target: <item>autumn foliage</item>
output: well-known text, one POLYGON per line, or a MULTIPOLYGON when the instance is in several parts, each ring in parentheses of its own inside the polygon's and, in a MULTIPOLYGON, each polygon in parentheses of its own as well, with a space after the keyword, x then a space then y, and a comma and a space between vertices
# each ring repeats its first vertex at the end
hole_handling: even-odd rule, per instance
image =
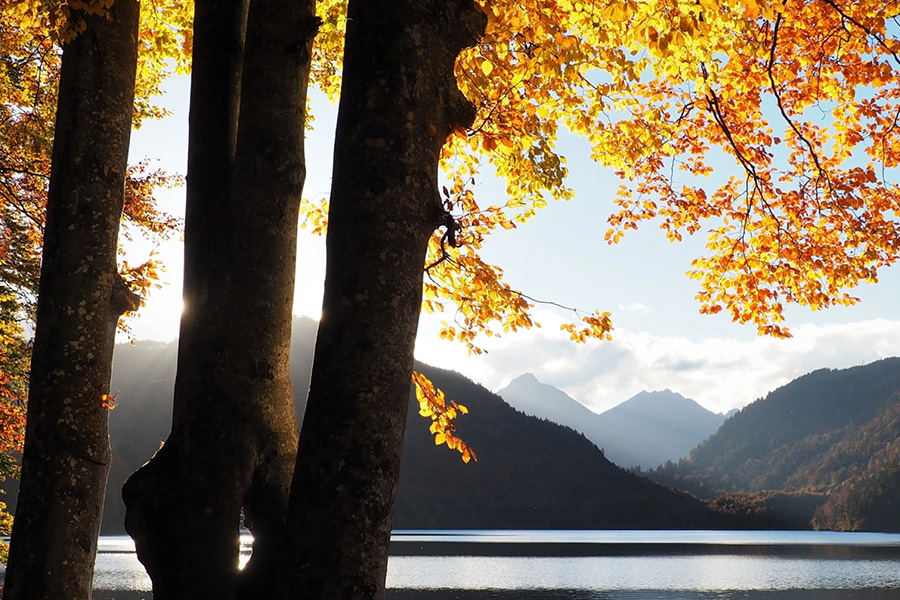
MULTIPOLYGON (((54 126, 61 49, 60 45, 83 28, 83 22, 68 19, 72 8, 103 15, 112 4, 110 0, 80 2, 2 0, 0 10, 4 16, 0 25, 0 197, 0 317, 0 349, 22 343, 23 324, 33 324, 54 126)), ((186 70, 190 47, 191 7, 172 2, 144 4, 141 63, 138 70, 138 99, 135 106, 134 121, 137 126, 143 118, 163 116, 165 112, 152 104, 152 97, 160 92, 160 84, 174 70, 186 70)), ((179 185, 180 177, 153 168, 148 158, 129 168, 123 232, 126 241, 142 235, 155 243, 177 235, 181 224, 179 220, 159 210, 153 196, 157 189, 179 185)), ((123 273, 134 291, 144 296, 157 280, 159 266, 151 256, 141 256, 139 267, 129 266, 124 246, 122 250, 123 273)), ((26 368, 11 371, 6 362, 0 365, 0 375, 20 389, 20 400, 24 401, 26 368)))
MULTIPOLYGON (((458 316, 440 335, 466 343, 476 353, 475 336, 533 326, 529 312, 534 303, 502 281, 502 269, 482 261, 477 253, 490 231, 511 228, 533 216, 550 199, 571 198, 564 158, 554 149, 561 127, 588 138, 596 161, 615 169, 622 180, 606 237, 611 244, 644 221, 654 220, 672 241, 706 229, 708 255, 697 259, 690 274, 700 282, 701 312, 728 310, 735 321, 756 323, 761 333, 788 335, 781 323, 784 304, 793 302, 816 309, 857 301, 846 291, 861 282, 876 280, 878 268, 895 262, 900 241, 894 210, 898 205, 897 189, 888 176, 897 163, 898 42, 890 25, 900 10, 897 2, 775 2, 617 1, 577 2, 551 0, 522 2, 484 2, 490 20, 486 37, 458 61, 459 85, 480 110, 472 130, 455 132, 443 150, 447 182, 441 198, 454 220, 451 244, 444 229, 434 235, 424 310, 439 311, 452 306, 458 316), (480 205, 474 191, 476 177, 491 170, 507 180, 507 197, 504 205, 480 205), (729 157, 735 168, 723 174, 712 170, 729 157)), ((572 337, 606 336, 612 326, 606 313, 595 313, 584 319, 585 330, 572 337)), ((320 43, 337 44, 340 38, 332 34, 320 43)), ((337 52, 320 47, 321 58, 337 52)), ((321 231, 323 206, 316 221, 321 231)))
MULTIPOLYGON (((895 18, 900 10, 897 2, 635 1, 576 2, 572 1, 485 2, 490 21, 488 34, 478 48, 459 59, 460 86, 480 107, 480 118, 471 132, 456 137, 446 149, 448 172, 454 184, 451 205, 460 215, 461 239, 477 247, 492 228, 512 226, 528 218, 550 198, 567 198, 564 159, 553 148, 561 127, 588 138, 595 161, 613 168, 622 180, 606 239, 613 244, 644 221, 656 222, 671 240, 706 230, 708 254, 695 260, 690 276, 699 280, 701 312, 727 310, 735 321, 755 323, 762 334, 788 335, 781 325, 783 304, 793 302, 816 309, 857 301, 845 290, 877 278, 877 269, 895 261, 900 242, 894 210, 898 205, 897 189, 888 176, 897 163, 898 66, 895 18), (507 180, 507 204, 501 207, 480 207, 465 186, 486 163, 507 180), (712 171, 728 159, 735 165, 728 172, 712 171)), ((475 272, 491 280, 491 271, 445 260, 448 278, 475 279, 475 272)), ((606 335, 608 321, 593 322, 591 332, 606 335)))
MULTIPOLYGON (((900 245, 900 195, 890 176, 900 160, 898 118, 900 114, 898 2, 859 1, 679 0, 479 0, 489 19, 487 33, 477 46, 461 55, 457 64, 458 85, 479 110, 474 126, 453 133, 442 151, 445 185, 438 195, 448 214, 433 237, 424 286, 424 311, 452 313, 439 335, 481 353, 477 337, 498 335, 537 325, 532 316, 535 301, 503 280, 503 270, 482 260, 479 251, 492 231, 516 228, 550 201, 571 198, 565 158, 555 147, 563 130, 587 138, 595 161, 614 170, 622 180, 605 237, 611 245, 646 221, 656 223, 671 241, 705 232, 707 252, 695 260, 688 275, 698 281, 701 313, 727 312, 735 322, 755 324, 760 333, 786 338, 783 309, 790 302, 816 309, 856 303, 849 290, 863 282, 877 281, 878 269, 896 262, 900 245), (476 180, 492 172, 506 181, 506 197, 501 204, 476 196, 476 180)), ((340 1, 325 1, 319 8, 330 28, 318 41, 319 85, 335 98, 338 80, 328 60, 340 54, 340 1)), ((562 325, 574 341, 610 338, 611 314, 575 311, 578 321, 562 325)), ((325 230, 327 204, 305 206, 305 221, 319 233, 325 230)))
MULTIPOLYGON (((789 336, 783 321, 784 305, 794 303, 817 309, 858 301, 849 291, 861 282, 876 281, 879 269, 895 262, 900 245, 896 212, 900 198, 890 175, 900 160, 898 137, 900 44, 896 22, 900 3, 869 0, 774 1, 770 0, 478 0, 489 19, 487 33, 476 47, 463 53, 457 63, 458 85, 479 110, 473 127, 454 132, 443 149, 444 188, 436 194, 448 213, 433 237, 424 283, 424 311, 449 313, 440 335, 480 353, 478 338, 534 327, 534 300, 504 280, 502 268, 484 261, 479 252, 493 230, 514 228, 551 201, 571 198, 565 158, 555 144, 565 130, 588 139, 595 161, 611 168, 622 178, 605 238, 611 244, 646 221, 658 225, 673 242, 697 233, 707 236, 707 252, 695 260, 689 276, 697 280, 701 313, 727 312, 734 321, 754 324, 762 334, 789 336), (507 181, 504 201, 476 197, 476 181, 492 173, 507 181)), ((33 299, 52 122, 59 41, 77 32, 78 23, 67 22, 68 6, 104 11, 110 2, 4 1, 0 34, 3 101, 0 105, 0 229, 0 283, 26 313, 33 299)), ((189 3, 144 3, 136 119, 162 114, 150 101, 170 69, 185 70, 191 44, 189 3)), ((334 99, 338 98, 346 4, 341 0, 323 0, 317 4, 322 23, 314 51, 312 81, 334 99)), ((168 236, 179 224, 153 210, 152 188, 171 181, 143 165, 125 213, 151 235, 168 236)), ((576 320, 562 326, 575 341, 609 337, 613 324, 607 311, 575 311, 576 320)), ((304 204, 302 217, 311 230, 325 232, 328 204, 304 204)), ((144 287, 153 281, 153 264, 148 261, 133 279, 144 287)), ((426 386, 419 393, 438 399, 426 386)))
POLYGON ((456 434, 456 428, 453 420, 461 413, 468 414, 468 407, 446 399, 443 391, 433 385, 430 379, 420 372, 413 372, 413 382, 419 407, 419 415, 432 420, 430 431, 434 436, 434 441, 436 445, 446 444, 448 448, 456 450, 460 452, 462 460, 467 463, 471 460, 478 460, 475 452, 460 438, 456 434))

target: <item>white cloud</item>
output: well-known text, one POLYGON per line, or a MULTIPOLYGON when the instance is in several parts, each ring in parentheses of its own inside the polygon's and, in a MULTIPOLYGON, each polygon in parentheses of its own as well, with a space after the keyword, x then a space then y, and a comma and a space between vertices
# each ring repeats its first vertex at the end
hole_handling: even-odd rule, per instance
POLYGON ((532 372, 542 381, 560 388, 599 413, 643 390, 671 389, 695 400, 717 413, 741 407, 804 374, 822 368, 845 368, 900 354, 900 320, 879 319, 836 325, 803 325, 792 328, 794 338, 782 340, 761 337, 748 340, 709 338, 698 340, 623 330, 619 330, 612 342, 572 343, 558 328, 560 316, 538 315, 546 327, 487 341, 488 354, 470 358, 451 344, 432 345, 420 336, 419 357, 426 362, 457 370, 495 391, 523 372, 532 372))
POLYGON ((652 313, 653 309, 639 302, 633 302, 635 303, 623 304, 618 304, 618 308, 622 311, 626 312, 639 313, 652 313))

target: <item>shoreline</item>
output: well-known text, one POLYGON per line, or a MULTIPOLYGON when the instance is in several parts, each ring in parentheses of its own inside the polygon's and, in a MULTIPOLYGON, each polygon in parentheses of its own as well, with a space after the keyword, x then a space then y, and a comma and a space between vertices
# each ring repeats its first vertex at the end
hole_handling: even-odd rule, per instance
MULTIPOLYGON (((614 590, 606 591, 575 589, 505 590, 490 589, 482 590, 447 589, 429 590, 405 589, 387 589, 386 600, 649 600, 844 600, 896 600, 898 593, 897 589, 844 590, 777 590, 767 591, 759 590, 747 591, 735 590, 702 592, 682 590, 614 590)), ((152 592, 94 590, 93 600, 152 600, 152 592)))

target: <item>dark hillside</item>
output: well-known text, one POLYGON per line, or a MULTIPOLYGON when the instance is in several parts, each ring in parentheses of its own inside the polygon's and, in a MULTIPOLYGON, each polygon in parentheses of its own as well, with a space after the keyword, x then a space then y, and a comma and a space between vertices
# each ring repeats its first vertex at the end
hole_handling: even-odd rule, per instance
MULTIPOLYGON (((459 434, 478 452, 478 462, 463 463, 458 453, 435 445, 428 430, 429 422, 418 415, 418 404, 411 395, 398 501, 395 510, 395 528, 665 528, 725 526, 698 500, 662 487, 614 467, 591 442, 572 430, 519 413, 489 391, 457 374, 420 364, 420 368, 451 398, 468 406, 471 414, 459 417, 459 434)), ((169 431, 176 345, 140 345, 118 348, 116 367, 117 389, 121 389, 119 407, 111 415, 116 466, 111 477, 104 532, 120 531, 123 513, 118 491, 127 476, 153 453, 169 431)), ((308 383, 315 323, 307 318, 295 321, 292 360, 296 397, 301 411, 308 383)))
POLYGON ((782 490, 793 503, 793 522, 801 521, 799 511, 807 510, 806 518, 819 528, 853 530, 900 531, 896 492, 900 485, 900 358, 893 358, 845 370, 820 370, 799 378, 747 407, 725 423, 715 435, 697 447, 686 459, 647 474, 653 480, 708 497, 726 493, 715 505, 743 506, 742 511, 773 514, 780 508, 771 504, 771 490, 782 490))
POLYGON ((815 514, 813 524, 816 529, 836 529, 854 531, 871 531, 900 532, 900 462, 889 466, 867 470, 865 474, 846 481, 815 514))
MULTIPOLYGON (((596 446, 573 430, 517 412, 497 396, 457 374, 423 365, 419 367, 451 398, 468 406, 471 414, 459 417, 459 434, 477 451, 479 460, 465 465, 457 452, 435 446, 428 428, 429 422, 418 415, 418 405, 412 393, 395 521, 396 528, 699 528, 740 526, 717 515, 696 499, 663 487, 613 466, 596 446)), ((170 430, 177 344, 141 343, 116 348, 114 380, 118 406, 110 415, 114 456, 104 516, 103 534, 121 533, 124 513, 119 491, 126 478, 155 452, 170 430)), ((299 411, 308 386, 315 322, 302 318, 294 324, 293 374, 299 411)))
POLYGON ((900 391, 896 391, 886 406, 876 413, 872 419, 860 426, 849 425, 821 436, 834 441, 818 461, 812 461, 796 471, 786 482, 786 487, 793 489, 804 487, 820 492, 832 491, 849 480, 900 464, 900 391))
POLYGON ((138 342, 131 346, 120 345, 116 347, 114 359, 112 390, 117 400, 116 408, 110 412, 110 439, 113 452, 113 457, 107 488, 107 497, 104 508, 103 531, 120 531, 124 520, 124 506, 120 497, 121 486, 130 475, 149 459, 165 440, 171 427, 173 393, 177 352, 177 343, 138 342))
POLYGON ((680 477, 700 481, 708 488, 725 491, 738 490, 753 491, 767 489, 800 489, 810 484, 812 476, 820 483, 827 477, 820 468, 822 462, 835 446, 858 437, 863 428, 896 400, 895 392, 900 391, 900 358, 889 358, 868 365, 842 370, 819 370, 799 378, 746 407, 723 424, 717 433, 694 449, 687 460, 680 462, 674 472, 680 477))
POLYGON ((411 401, 399 493, 394 520, 396 528, 553 528, 568 529, 625 528, 683 528, 722 527, 725 523, 694 498, 656 485, 612 465, 595 445, 571 429, 519 413, 490 391, 452 372, 420 364, 422 371, 447 393, 447 397, 467 406, 471 413, 459 419, 458 433, 478 453, 478 463, 463 464, 458 454, 432 444, 426 421, 417 415, 418 405, 411 401))

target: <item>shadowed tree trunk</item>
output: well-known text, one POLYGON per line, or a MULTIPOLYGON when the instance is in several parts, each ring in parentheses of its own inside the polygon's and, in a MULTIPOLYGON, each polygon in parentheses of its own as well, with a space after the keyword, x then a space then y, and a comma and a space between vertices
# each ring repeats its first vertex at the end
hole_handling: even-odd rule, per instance
MULTIPOLYGON (((185 212, 185 261, 183 299, 186 306, 182 319, 178 363, 189 359, 193 333, 201 341, 202 321, 206 308, 203 304, 204 292, 215 281, 216 251, 214 241, 223 200, 227 197, 236 144, 241 72, 248 0, 199 0, 195 3, 189 131, 187 197, 185 212)), ((135 540, 137 553, 153 581, 154 596, 162 600, 179 597, 183 564, 187 561, 186 548, 181 544, 179 533, 184 531, 186 493, 191 489, 182 485, 178 428, 173 424, 173 433, 160 451, 126 482, 122 494, 127 508, 125 528, 135 540)), ((175 412, 187 413, 193 404, 176 382, 175 412)), ((234 540, 229 540, 222 552, 233 552, 234 540)), ((184 423, 185 416, 173 416, 173 423, 184 423)))
POLYGON ((126 311, 136 309, 138 300, 117 274, 116 259, 118 232, 124 201, 124 186, 134 98, 139 4, 133 0, 117 0, 107 16, 90 16, 74 10, 73 18, 83 17, 87 26, 63 51, 35 333, 31 370, 26 434, 21 483, 4 590, 4 599, 90 599, 93 569, 110 457, 108 438, 108 410, 102 401, 109 388, 117 319, 126 311))
POLYGON ((274 546, 283 527, 297 438, 289 357, 298 211, 305 174, 303 139, 311 44, 317 28, 313 1, 251 0, 248 10, 241 1, 217 2, 197 2, 194 73, 192 83, 185 246, 185 313, 182 317, 172 432, 162 450, 127 482, 123 493, 127 506, 126 527, 137 543, 139 556, 152 576, 155 600, 210 598, 266 598, 273 586, 274 546), (253 559, 243 572, 238 571, 238 528, 242 509, 255 539, 253 559), (247 42, 241 51, 245 22, 247 42))
POLYGON ((421 304, 423 270, 428 240, 443 215, 437 184, 439 152, 452 128, 470 125, 475 111, 458 91, 453 65, 460 50, 477 42, 487 21, 471 0, 396 0, 392 2, 350 1, 342 88, 337 127, 327 243, 327 267, 322 319, 319 327, 312 378, 291 493, 286 561, 279 593, 279 599, 370 599, 383 597, 392 511, 396 491, 412 370, 414 345, 421 304))

